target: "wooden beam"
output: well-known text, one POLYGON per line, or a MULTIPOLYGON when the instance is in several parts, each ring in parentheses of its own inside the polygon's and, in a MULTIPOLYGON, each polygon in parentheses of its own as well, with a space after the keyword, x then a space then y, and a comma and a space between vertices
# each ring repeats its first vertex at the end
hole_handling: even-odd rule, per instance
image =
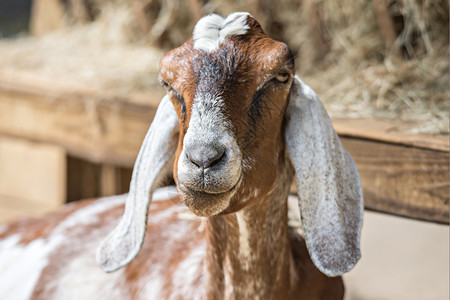
POLYGON ((67 202, 76 201, 82 199, 109 196, 119 194, 128 193, 130 181, 131 180, 132 168, 125 168, 110 164, 92 163, 85 160, 70 156, 67 159, 67 202))
POLYGON ((333 119, 333 125, 336 131, 341 137, 344 145, 354 158, 361 175, 365 200, 365 208, 401 216, 440 223, 449 224, 449 153, 450 149, 448 135, 426 134, 411 134, 418 124, 413 122, 405 122, 393 120, 361 119, 333 119))
POLYGON ((59 145, 65 148, 70 155, 96 163, 109 163, 119 166, 132 167, 143 139, 164 93, 162 89, 156 90, 148 94, 142 94, 130 95, 126 98, 103 91, 79 89, 64 86, 60 86, 56 83, 46 89, 47 82, 41 82, 35 78, 24 77, 12 78, 2 78, 0 72, 0 135, 13 137, 59 145))
POLYGON ((66 200, 66 153, 62 147, 32 142, 20 139, 13 139, 0 137, 0 222, 15 217, 27 215, 35 215, 40 214, 54 210, 61 206, 66 200))
MULTIPOLYGON (((439 151, 357 138, 341 137, 344 146, 354 159, 360 174, 362 183, 365 209, 424 221, 428 221, 443 224, 449 224, 449 200, 450 196, 449 177, 449 152, 439 151)), ((291 189, 291 194, 296 194, 297 188, 295 182, 291 189)))
POLYGON ((366 209, 422 220, 440 223, 449 224, 449 153, 447 152, 424 149, 375 141, 357 139, 353 138, 341 138, 345 147, 353 157, 357 165, 362 181, 365 205, 366 209))
POLYGON ((419 148, 447 152, 450 150, 449 139, 448 135, 436 134, 413 134, 414 129, 420 125, 415 122, 410 122, 391 120, 367 119, 369 118, 357 119, 340 119, 333 119, 333 125, 337 133, 341 136, 364 139, 419 148))
MULTIPOLYGON (((333 124, 345 147, 354 158, 361 176, 366 209, 421 220, 445 224, 449 224, 449 200, 450 196, 449 175, 449 144, 448 135, 414 134, 408 134, 417 124, 410 122, 403 122, 391 120, 361 119, 334 119, 333 124)), ((295 184, 290 192, 296 193, 295 184)))
POLYGON ((93 198, 101 196, 101 189, 100 185, 101 175, 101 169, 99 164, 92 163, 76 157, 68 156, 67 159, 67 201, 70 202, 88 198, 93 198))
POLYGON ((102 165, 101 166, 101 178, 100 185, 101 195, 102 197, 115 195, 119 193, 120 186, 119 179, 120 181, 119 173, 119 169, 113 165, 109 164, 104 164, 102 165))
MULTIPOLYGON (((107 164, 116 167, 128 168, 125 176, 115 188, 125 191, 129 181, 130 173, 142 141, 164 93, 162 89, 155 89, 152 93, 123 97, 104 91, 89 90, 42 81, 38 78, 31 76, 13 76, 3 77, 0 71, 0 135, 59 145, 73 157, 90 162, 96 166, 97 178, 101 178, 100 165, 107 164)), ((449 174, 448 156, 449 148, 448 136, 438 135, 408 134, 416 124, 412 123, 369 119, 334 119, 333 123, 344 144, 355 159, 361 174, 366 202, 366 208, 428 221, 448 224, 449 174)), ((105 184, 97 183, 93 194, 107 193, 113 177, 121 176, 122 172, 116 170, 114 175, 105 173, 105 184)), ((73 190, 72 185, 77 183, 69 180, 69 190, 73 190)), ((69 160, 69 170, 73 163, 69 160)))

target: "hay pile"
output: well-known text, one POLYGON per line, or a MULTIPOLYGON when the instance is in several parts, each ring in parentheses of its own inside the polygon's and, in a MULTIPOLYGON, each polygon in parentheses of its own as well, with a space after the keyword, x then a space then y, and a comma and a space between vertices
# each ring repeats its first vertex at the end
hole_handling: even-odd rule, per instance
MULTIPOLYGON (((273 1, 261 0, 252 6, 255 15, 270 35, 289 44, 295 53, 298 73, 320 96, 332 116, 337 117, 368 117, 394 119, 418 123, 410 133, 424 133, 449 134, 449 13, 447 1, 379 0, 366 1, 284 0, 273 1), (393 27, 394 40, 389 41, 388 37, 383 36, 375 5, 380 2, 385 5, 393 27)), ((242 6, 237 9, 246 9, 242 6)))
MULTIPOLYGON (((412 132, 446 134, 449 130, 449 107, 448 2, 428 1, 419 2, 407 1, 391 1, 391 15, 396 16, 403 23, 398 30, 396 39, 393 45, 387 47, 379 27, 373 6, 374 1, 340 1, 339 6, 332 1, 323 1, 318 3, 331 50, 318 64, 316 69, 307 64, 311 62, 308 45, 298 44, 307 52, 303 57, 300 53, 300 61, 306 64, 305 80, 313 86, 327 105, 332 115, 346 117, 369 117, 394 119, 419 122, 412 132)), ((299 68, 301 74, 301 62, 299 68)))
POLYGON ((134 17, 127 5, 110 2, 105 4, 94 22, 83 24, 73 24, 62 30, 54 32, 40 38, 31 37, 0 41, 0 74, 6 77, 18 74, 28 74, 64 87, 68 90, 89 90, 106 91, 117 96, 117 100, 132 93, 143 93, 161 88, 158 79, 159 61, 164 52, 159 49, 135 42, 134 17))
POLYGON ((191 35, 193 27, 200 16, 213 12, 226 15, 234 11, 248 11, 256 17, 270 36, 288 43, 296 55, 297 70, 304 80, 316 90, 333 117, 369 117, 395 119, 418 122, 413 132, 447 134, 449 130, 449 77, 448 52, 449 36, 448 23, 449 19, 448 2, 443 0, 428 0, 418 1, 408 0, 336 1, 314 0, 250 0, 244 1, 204 0, 167 1, 159 0, 66 0, 66 21, 69 26, 64 30, 44 37, 37 41, 26 39, 0 44, 0 68, 29 69, 47 76, 71 80, 84 85, 94 85, 108 89, 115 89, 122 93, 137 90, 147 90, 155 88, 159 58, 163 52, 180 45, 191 35), (84 9, 80 10, 74 3, 84 4, 84 9), (390 22, 391 27, 385 25, 380 17, 390 22), (385 8, 384 14, 379 12, 379 5, 385 8))

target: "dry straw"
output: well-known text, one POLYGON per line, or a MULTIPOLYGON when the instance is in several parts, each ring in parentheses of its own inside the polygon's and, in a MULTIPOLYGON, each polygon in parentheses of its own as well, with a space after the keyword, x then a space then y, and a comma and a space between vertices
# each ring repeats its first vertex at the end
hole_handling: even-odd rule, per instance
POLYGON ((3 72, 20 70, 79 84, 109 89, 124 95, 131 91, 148 91, 155 88, 159 58, 164 51, 179 45, 190 36, 194 24, 201 15, 213 12, 225 15, 233 11, 245 10, 251 12, 261 23, 265 31, 270 35, 289 44, 295 53, 298 73, 318 92, 333 117, 367 117, 396 119, 416 122, 413 132, 447 134, 449 129, 448 1, 436 0, 415 1, 411 0, 334 1, 316 0, 258 0, 234 1, 212 0, 208 1, 192 0, 181 1, 143 0, 115 1, 87 0, 91 18, 89 22, 77 20, 72 6, 67 7, 67 23, 73 24, 65 29, 37 40, 28 38, 0 43, 0 68, 3 72), (388 20, 389 26, 379 20, 388 20))

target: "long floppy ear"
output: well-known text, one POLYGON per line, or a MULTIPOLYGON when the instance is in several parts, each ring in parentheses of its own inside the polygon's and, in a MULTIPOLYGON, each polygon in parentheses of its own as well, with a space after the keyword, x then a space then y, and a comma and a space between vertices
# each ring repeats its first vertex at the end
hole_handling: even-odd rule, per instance
POLYGON ((143 243, 146 230, 148 209, 154 189, 157 188, 161 180, 165 178, 172 170, 170 164, 177 148, 179 127, 177 115, 172 104, 166 95, 160 103, 153 121, 144 140, 135 163, 130 186, 130 190, 126 201, 124 214, 119 224, 106 238, 100 245, 97 250, 97 262, 105 272, 111 272, 129 263, 139 252, 143 243))
POLYGON ((352 158, 343 147, 332 126, 331 121, 321 102, 313 90, 305 84, 296 76, 290 92, 290 99, 286 111, 286 139, 288 151, 296 173, 300 211, 307 247, 313 262, 320 271, 329 276, 338 276, 352 269, 360 258, 360 233, 362 225, 363 202, 359 175, 352 158))

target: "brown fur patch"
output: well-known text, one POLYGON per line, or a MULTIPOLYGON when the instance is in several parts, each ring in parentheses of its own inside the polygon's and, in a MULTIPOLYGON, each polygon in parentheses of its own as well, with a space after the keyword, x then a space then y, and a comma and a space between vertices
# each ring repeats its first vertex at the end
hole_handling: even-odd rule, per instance
POLYGON ((3 239, 14 234, 20 234, 21 237, 20 244, 25 245, 37 239, 48 237, 52 230, 74 212, 82 208, 91 204, 96 199, 90 199, 82 201, 74 202, 65 206, 60 210, 42 217, 36 218, 23 218, 7 224, 5 230, 0 233, 0 239, 3 239))
MULTIPOLYGON (((125 205, 121 204, 107 210, 97 215, 97 220, 95 222, 78 226, 67 232, 67 243, 63 243, 60 247, 55 249, 49 257, 49 264, 44 268, 38 281, 35 286, 31 299, 40 300, 51 299, 56 290, 60 288, 58 285, 52 284, 54 280, 63 276, 64 268, 75 258, 88 251, 85 247, 91 240, 95 241, 101 238, 103 234, 108 231, 123 214, 124 206, 125 205)), ((85 207, 90 204, 95 204, 93 200, 82 201, 84 205, 77 205, 77 210, 85 207)), ((92 251, 92 258, 96 254, 92 251)), ((49 233, 54 227, 48 229, 49 233)))

